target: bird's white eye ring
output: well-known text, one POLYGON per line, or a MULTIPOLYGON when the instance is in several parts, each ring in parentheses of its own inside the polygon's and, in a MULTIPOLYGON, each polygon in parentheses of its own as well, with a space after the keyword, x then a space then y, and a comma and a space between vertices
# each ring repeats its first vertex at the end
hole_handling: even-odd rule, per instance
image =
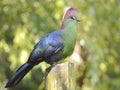
POLYGON ((71 16, 69 19, 69 20, 73 20, 71 21, 76 20, 76 17, 75 16, 71 16))
POLYGON ((75 16, 71 16, 70 19, 75 20, 76 20, 76 17, 75 16))

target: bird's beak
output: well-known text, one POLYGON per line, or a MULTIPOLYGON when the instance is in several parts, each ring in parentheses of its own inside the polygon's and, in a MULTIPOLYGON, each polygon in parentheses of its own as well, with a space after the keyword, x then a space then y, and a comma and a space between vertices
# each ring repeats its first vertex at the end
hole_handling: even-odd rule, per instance
POLYGON ((77 19, 77 22, 80 22, 80 19, 77 19))

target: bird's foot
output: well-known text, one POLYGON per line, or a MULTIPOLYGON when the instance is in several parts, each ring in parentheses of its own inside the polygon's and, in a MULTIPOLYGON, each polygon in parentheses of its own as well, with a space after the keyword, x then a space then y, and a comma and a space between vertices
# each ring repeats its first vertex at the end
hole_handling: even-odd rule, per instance
POLYGON ((59 64, 56 62, 54 63, 46 69, 45 75, 43 79, 44 80, 45 80, 49 73, 56 64, 59 64))

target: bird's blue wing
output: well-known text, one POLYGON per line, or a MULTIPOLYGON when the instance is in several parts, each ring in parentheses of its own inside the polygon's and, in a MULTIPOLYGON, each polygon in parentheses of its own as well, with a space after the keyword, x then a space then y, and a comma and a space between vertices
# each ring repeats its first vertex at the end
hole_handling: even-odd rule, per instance
POLYGON ((64 43, 61 37, 61 30, 56 30, 58 31, 55 31, 43 37, 34 47, 33 51, 32 51, 28 61, 30 62, 34 62, 37 63, 43 61, 45 59, 50 57, 50 56, 55 54, 62 50, 64 47, 64 43))

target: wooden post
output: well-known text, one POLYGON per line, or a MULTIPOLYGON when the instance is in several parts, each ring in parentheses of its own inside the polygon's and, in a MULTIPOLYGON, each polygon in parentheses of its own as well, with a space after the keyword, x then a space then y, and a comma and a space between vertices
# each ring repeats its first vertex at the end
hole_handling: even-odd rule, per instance
POLYGON ((58 64, 53 67, 47 76, 45 80, 45 87, 46 89, 44 90, 75 90, 75 85, 74 70, 74 64, 70 62, 65 62, 67 63, 58 64))

